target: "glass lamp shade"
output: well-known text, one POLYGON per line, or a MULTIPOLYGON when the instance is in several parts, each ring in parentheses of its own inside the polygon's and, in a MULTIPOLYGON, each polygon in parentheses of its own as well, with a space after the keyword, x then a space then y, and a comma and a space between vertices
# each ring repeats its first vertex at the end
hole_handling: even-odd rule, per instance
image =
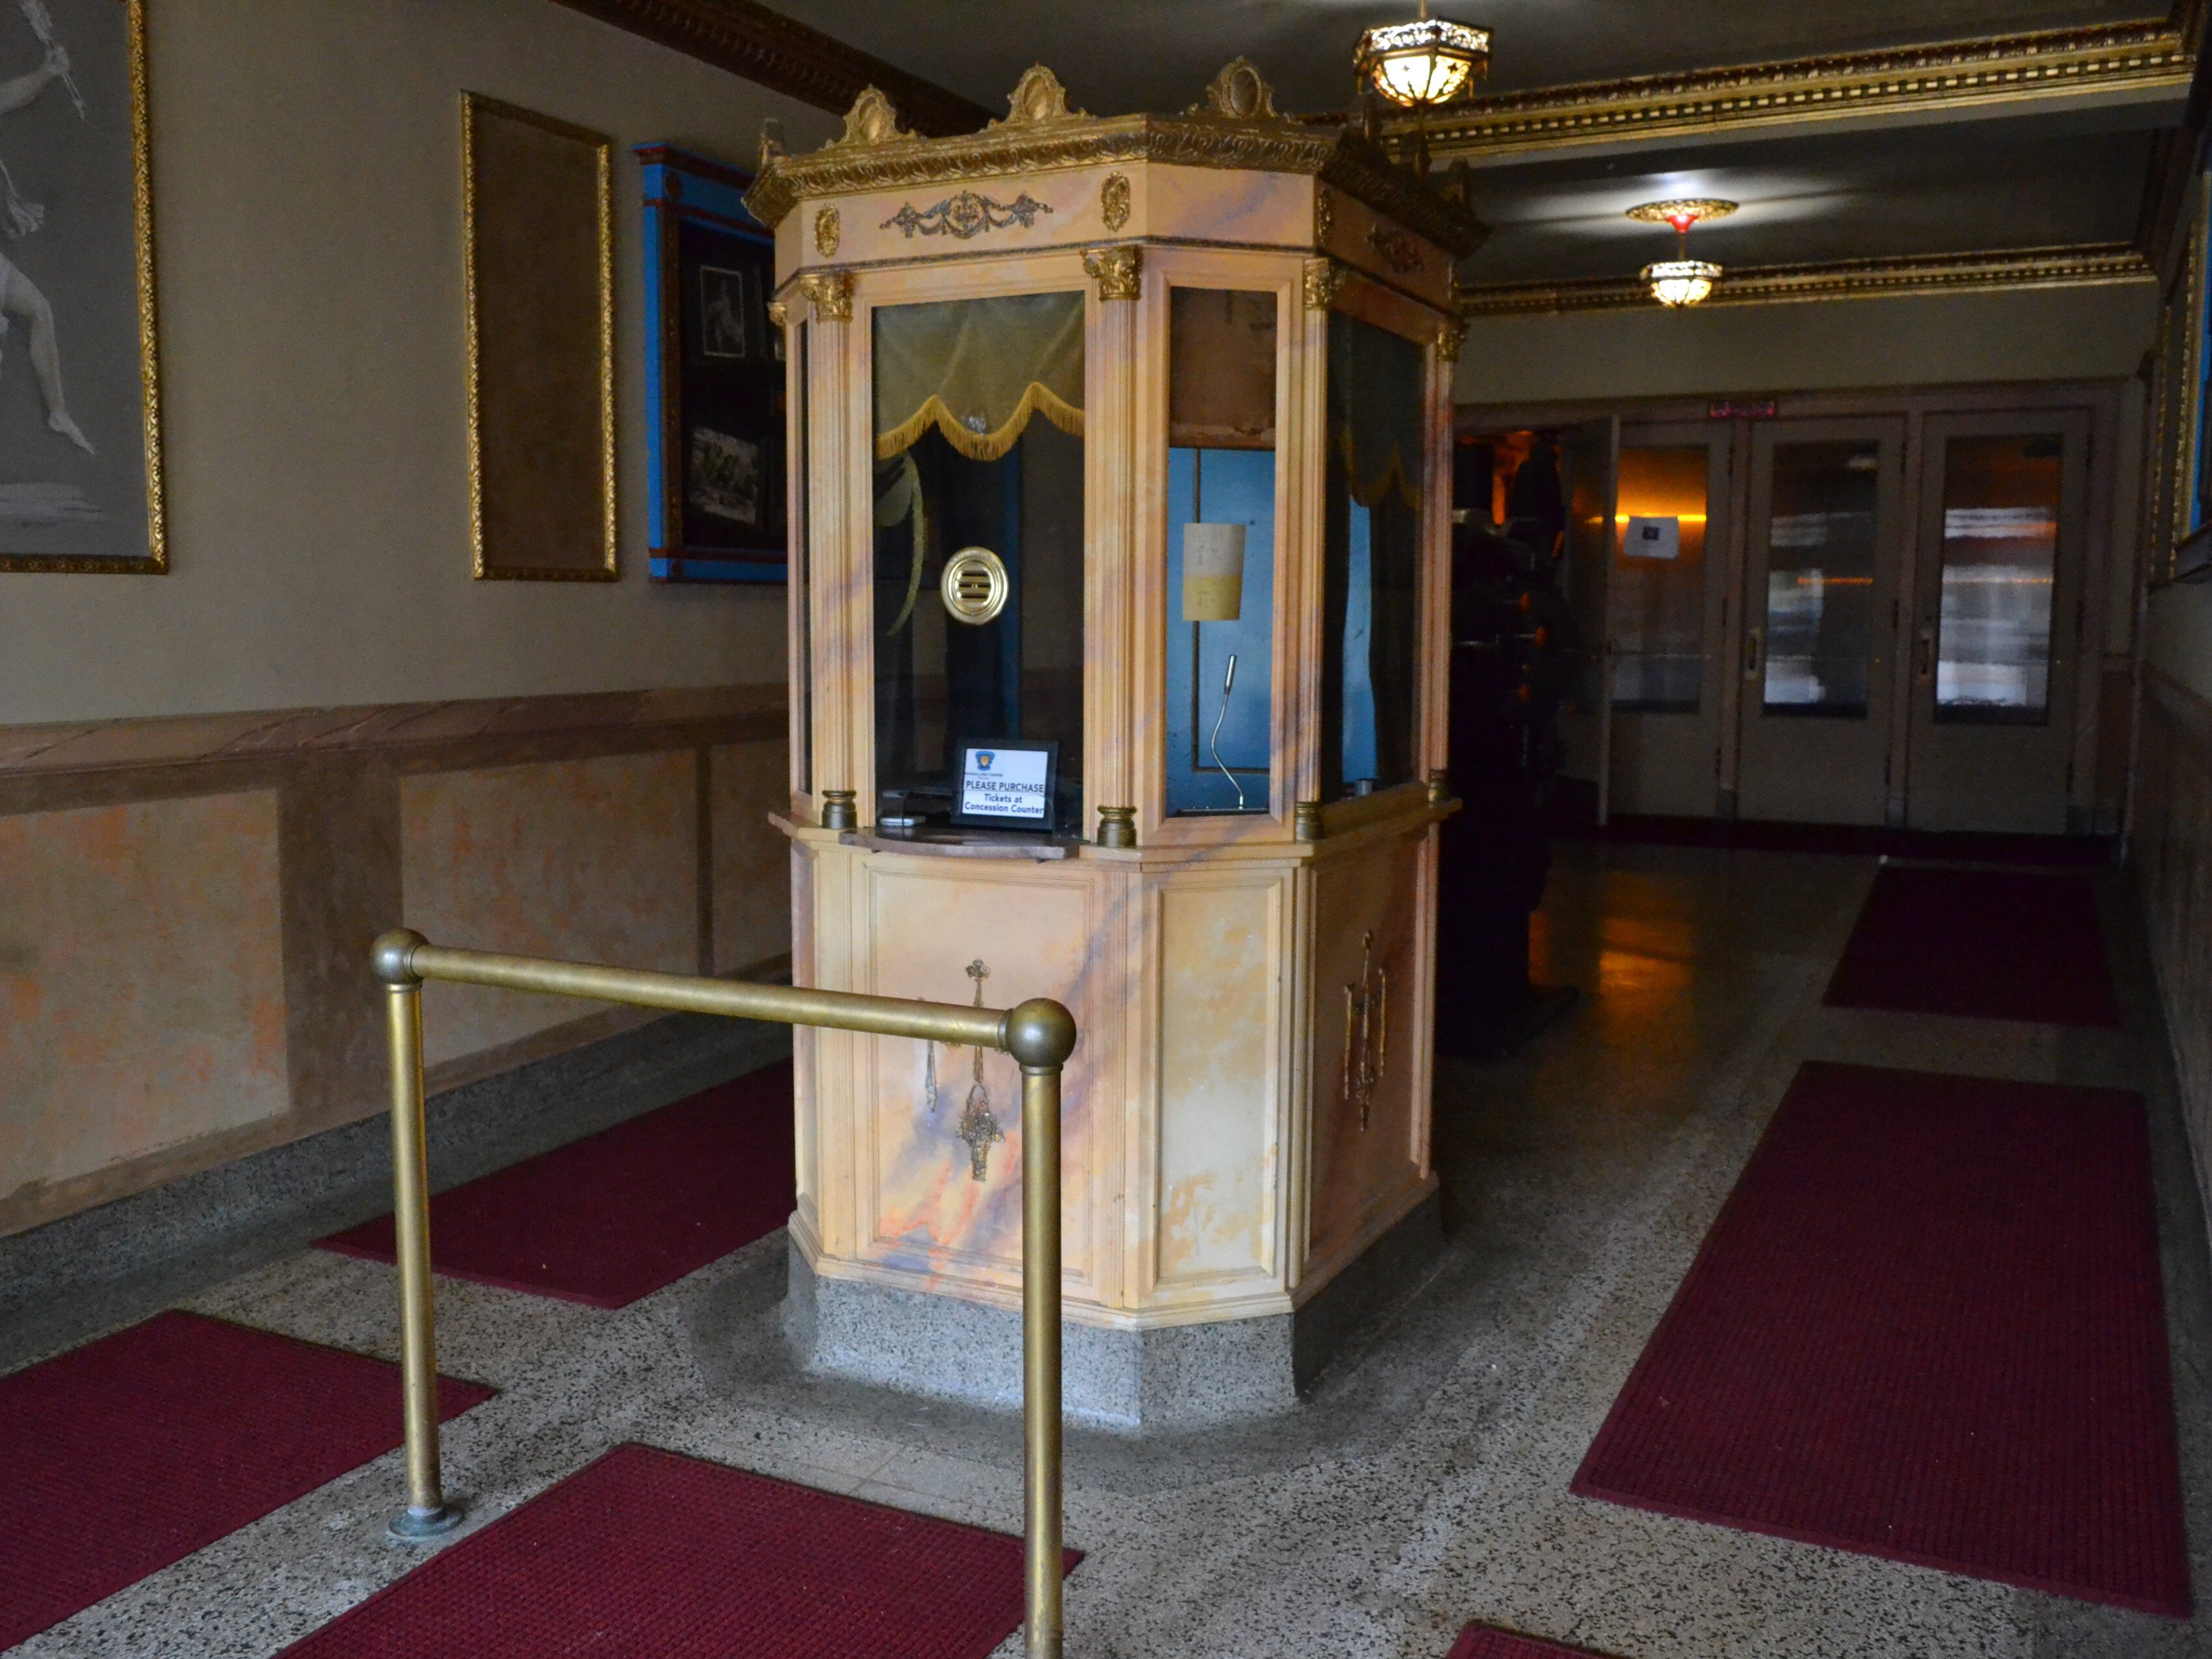
POLYGON ((1662 307, 1677 307, 1694 305, 1708 296, 1722 274, 1721 266, 1703 261, 1679 260, 1651 264, 1640 272, 1652 295, 1662 307))
POLYGON ((1474 81, 1486 74, 1490 38, 1487 31, 1441 20, 1426 19, 1370 29, 1364 33, 1355 64, 1358 74, 1391 102, 1410 108, 1431 108, 1448 104, 1462 95, 1474 81))

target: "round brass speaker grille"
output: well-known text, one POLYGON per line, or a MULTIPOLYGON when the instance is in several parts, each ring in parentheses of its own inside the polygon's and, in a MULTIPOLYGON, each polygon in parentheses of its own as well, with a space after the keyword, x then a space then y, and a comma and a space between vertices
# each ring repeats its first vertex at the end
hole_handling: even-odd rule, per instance
POLYGON ((993 550, 979 546, 971 546, 957 551, 945 565, 940 584, 941 595, 947 611, 954 619, 972 625, 982 625, 1000 616, 1010 594, 1009 579, 1002 561, 993 550))

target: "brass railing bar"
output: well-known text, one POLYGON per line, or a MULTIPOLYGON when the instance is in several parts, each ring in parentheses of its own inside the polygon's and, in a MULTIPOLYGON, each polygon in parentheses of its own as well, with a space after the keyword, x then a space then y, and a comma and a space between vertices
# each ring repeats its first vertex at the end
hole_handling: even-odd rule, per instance
POLYGON ((410 930, 383 934, 371 951, 375 972, 388 993, 397 1253, 400 1291, 408 1504, 390 1528, 401 1539, 428 1538, 455 1525, 461 1511, 443 1496, 440 1468, 434 1297, 430 1264, 421 986, 430 979, 678 1011, 896 1036, 1010 1053, 1023 1073, 1023 1319, 1025 1468, 1025 1659, 1060 1659, 1062 1652, 1061 1088, 1063 1067, 1078 1039, 1073 1019, 1060 1003, 1036 998, 1005 1011, 437 947, 410 930))
POLYGON ((956 1045, 1006 1049, 1006 1011, 520 957, 436 946, 425 943, 413 945, 407 955, 413 971, 422 978, 576 997, 676 1011, 902 1036, 956 1045))

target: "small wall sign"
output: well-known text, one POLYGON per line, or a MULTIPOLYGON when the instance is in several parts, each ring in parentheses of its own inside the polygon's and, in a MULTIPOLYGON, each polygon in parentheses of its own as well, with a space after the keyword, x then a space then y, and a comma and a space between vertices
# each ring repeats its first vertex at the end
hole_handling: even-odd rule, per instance
POLYGON ((1623 556, 1650 560, 1674 560, 1680 556, 1680 520, 1674 517, 1635 515, 1628 519, 1622 534, 1623 556))

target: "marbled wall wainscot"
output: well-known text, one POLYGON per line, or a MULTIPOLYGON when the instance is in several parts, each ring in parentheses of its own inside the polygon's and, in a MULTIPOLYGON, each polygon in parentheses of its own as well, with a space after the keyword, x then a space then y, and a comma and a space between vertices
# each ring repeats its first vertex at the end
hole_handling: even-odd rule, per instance
MULTIPOLYGON (((786 803, 784 689, 767 684, 0 727, 0 1235, 382 1110, 387 1082, 380 1006, 366 962, 372 938, 402 921, 450 944, 572 955, 648 968, 779 977, 789 968, 787 850, 764 818, 786 803)), ((471 1006, 463 988, 437 987, 425 1002, 433 1091, 602 1037, 653 1016, 545 1000, 471 1006)))

